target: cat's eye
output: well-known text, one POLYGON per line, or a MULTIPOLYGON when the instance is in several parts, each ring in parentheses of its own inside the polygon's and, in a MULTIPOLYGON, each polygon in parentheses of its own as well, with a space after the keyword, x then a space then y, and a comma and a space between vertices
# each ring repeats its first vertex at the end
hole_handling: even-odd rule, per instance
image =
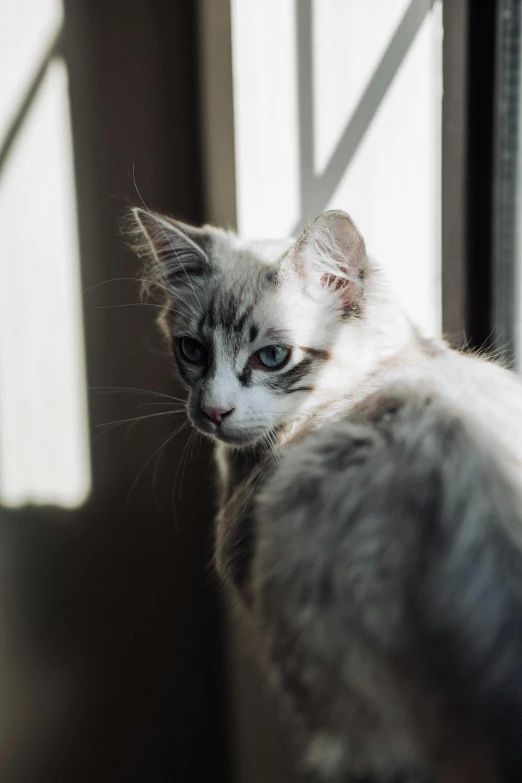
POLYGON ((198 341, 189 337, 182 337, 180 343, 180 347, 182 355, 189 363, 200 364, 206 361, 207 357, 207 349, 198 341))
POLYGON ((274 369, 282 367, 287 361, 290 355, 290 349, 284 346, 272 345, 264 347, 257 352, 256 357, 263 366, 270 369, 274 369))

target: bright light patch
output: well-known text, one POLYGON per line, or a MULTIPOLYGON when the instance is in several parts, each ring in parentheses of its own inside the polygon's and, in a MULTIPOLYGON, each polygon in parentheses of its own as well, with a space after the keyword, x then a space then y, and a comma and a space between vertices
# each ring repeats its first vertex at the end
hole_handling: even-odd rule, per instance
MULTIPOLYGON (((441 5, 438 1, 426 15, 354 156, 325 207, 334 208, 342 207, 352 214, 366 239, 370 255, 383 265, 403 306, 416 324, 428 335, 440 334, 441 324, 440 216, 441 180, 440 156, 442 109, 442 30, 441 5)), ((340 73, 336 80, 337 89, 341 91, 343 80, 340 73)), ((356 62, 361 53, 353 52, 356 62)), ((389 31, 390 39, 394 31, 393 26, 389 31)), ((336 78, 332 72, 330 82, 336 78)))
POLYGON ((231 6, 236 162, 237 217, 238 230, 244 236, 253 239, 263 238, 267 234, 273 238, 286 236, 299 218, 299 156, 296 82, 297 78, 295 0, 232 0, 231 6))
POLYGON ((14 118, 27 90, 40 66, 41 62, 53 41, 60 27, 63 16, 62 2, 57 0, 0 0, 0 141, 4 138, 7 129, 14 118))
POLYGON ((90 492, 90 474, 78 247, 75 196, 66 68, 61 61, 53 61, 19 132, 0 179, 0 499, 5 505, 17 506, 25 503, 56 504, 71 507, 81 504, 90 492))
POLYGON ((406 10, 410 0, 325 0, 313 0, 313 70, 315 157, 314 168, 317 174, 324 170, 374 71, 388 46, 391 37, 406 10))
POLYGON ((294 233, 327 208, 343 209, 352 215, 364 235, 370 254, 384 267, 406 311, 426 335, 438 334, 441 327, 441 133, 442 111, 442 0, 232 0, 234 96, 238 229, 244 237, 271 238, 294 233))

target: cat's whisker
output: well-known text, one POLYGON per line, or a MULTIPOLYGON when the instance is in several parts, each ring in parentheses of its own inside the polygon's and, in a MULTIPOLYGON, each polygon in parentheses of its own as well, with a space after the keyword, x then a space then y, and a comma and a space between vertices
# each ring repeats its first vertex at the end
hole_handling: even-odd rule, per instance
POLYGON ((116 423, 111 426, 108 426, 104 429, 97 432, 95 436, 90 439, 91 446, 98 442, 101 438, 105 436, 113 430, 119 425, 116 423))
MULTIPOLYGON (((193 429, 188 439, 184 446, 178 462, 176 473, 174 478, 173 487, 171 495, 171 499, 173 504, 175 503, 176 491, 177 483, 181 468, 184 460, 188 454, 188 447, 190 443, 195 432, 193 429)), ((178 500, 181 495, 181 484, 180 486, 180 491, 178 495, 178 500)), ((182 475, 184 474, 184 469, 182 475)), ((181 481, 182 484, 182 477, 181 481)))
MULTIPOLYGON (((178 289, 175 296, 176 300, 179 300, 189 308, 196 317, 199 315, 195 308, 180 294, 179 290, 178 289)), ((199 301, 198 299, 198 303, 199 305, 199 301)), ((201 309, 201 304, 200 307, 201 309)))
POLYGON ((200 434, 197 430, 194 429, 193 431, 195 436, 193 440, 192 445, 190 450, 189 459, 193 459, 195 448, 201 443, 200 434))
POLYGON ((145 420, 161 416, 174 415, 179 415, 185 411, 178 411, 170 410, 168 411, 164 411, 148 414, 142 416, 125 418, 126 419, 117 420, 109 422, 105 422, 94 425, 97 428, 116 425, 120 424, 135 423, 145 420))
POLYGON ((185 450, 185 457, 181 459, 182 464, 181 473, 179 483, 179 492, 178 496, 180 499, 182 490, 184 477, 186 468, 188 462, 191 458, 192 448, 193 444, 194 444, 196 431, 192 430, 187 442, 187 446, 185 450))
MULTIPOLYGON (((161 406, 170 405, 173 403, 167 402, 143 402, 138 405, 138 407, 149 406, 161 406)), ((180 399, 179 398, 180 407, 180 411, 181 409, 186 411, 186 402, 180 399)))
MULTIPOLYGON (((129 424, 127 435, 131 431, 134 426, 141 421, 155 416, 159 414, 151 414, 137 417, 132 417, 125 419, 102 423, 94 425, 96 429, 103 427, 104 429, 99 432, 96 436, 91 439, 91 444, 93 444, 99 440, 103 436, 117 427, 125 424, 129 424)), ((160 412, 162 414, 172 413, 178 415, 184 412, 185 409, 160 412)), ((165 404, 172 404, 170 403, 162 403, 165 404)))
POLYGON ((83 289, 83 293, 89 292, 103 285, 115 282, 127 281, 131 281, 145 283, 159 287, 166 291, 171 297, 174 296, 174 291, 170 288, 157 281, 147 279, 147 278, 124 276, 120 277, 110 278, 99 282, 83 289))
MULTIPOLYGON (((165 447, 168 443, 168 439, 163 445, 163 446, 157 453, 153 470, 153 491, 156 492, 158 479, 159 469, 161 458, 164 452, 165 447)), ((181 432, 185 427, 183 426, 177 431, 181 432)))
POLYGON ((144 464, 136 476, 132 483, 126 498, 126 501, 128 501, 137 483, 147 467, 157 454, 162 452, 168 444, 173 440, 175 436, 179 434, 189 426, 189 422, 185 422, 183 425, 168 436, 158 449, 157 448, 144 464))
POLYGON ((133 166, 133 180, 136 191, 145 209, 149 215, 157 224, 178 260, 185 274, 200 308, 201 308, 201 304, 197 295, 193 284, 179 255, 173 245, 169 237, 157 219, 146 204, 140 192, 136 182, 134 163, 133 166))
MULTIPOLYGON (((125 281, 133 281, 155 286, 167 292, 169 298, 179 300, 189 308, 193 315, 197 316, 198 314, 195 308, 180 295, 179 292, 175 292, 169 287, 157 281, 146 278, 138 277, 118 277, 116 278, 110 278, 83 289, 83 293, 88 292, 98 287, 109 283, 125 281)), ((134 303, 137 304, 148 305, 149 303, 142 302, 144 303, 134 303)), ((104 309, 101 305, 99 309, 104 309)), ((164 309, 170 309, 165 306, 164 309)), ((163 305, 155 305, 159 307, 163 305)))
POLYGON ((94 309, 115 309, 133 307, 150 307, 157 308, 165 312, 170 312, 176 315, 180 314, 182 311, 167 307, 163 305, 150 302, 131 302, 133 303, 128 303, 109 305, 103 305, 95 306, 94 309))
POLYGON ((275 461, 277 458, 274 442, 274 433, 271 431, 269 431, 263 435, 261 440, 261 444, 265 454, 269 454, 275 461))
POLYGON ((165 393, 153 390, 149 390, 140 388, 119 386, 89 386, 87 391, 93 391, 103 393, 119 393, 146 394, 166 398, 178 402, 182 402, 182 399, 165 393))
POLYGON ((279 462, 280 458, 276 448, 277 441, 275 432, 271 431, 268 434, 268 441, 270 449, 271 454, 275 462, 279 462))

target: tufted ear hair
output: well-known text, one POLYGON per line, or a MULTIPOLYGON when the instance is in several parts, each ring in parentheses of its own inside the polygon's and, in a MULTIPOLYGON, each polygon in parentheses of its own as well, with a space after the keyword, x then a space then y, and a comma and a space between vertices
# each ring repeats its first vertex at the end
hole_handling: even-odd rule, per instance
POLYGON ((212 272, 209 256, 211 238, 209 232, 204 228, 197 228, 165 216, 140 208, 132 208, 131 213, 131 227, 128 233, 131 238, 131 244, 138 255, 147 257, 151 263, 151 277, 163 281, 173 288, 187 286, 192 287, 199 278, 206 277, 212 272))
POLYGON ((332 210, 320 215, 298 238, 291 256, 292 262, 298 275, 312 282, 316 281, 324 287, 336 293, 342 302, 343 310, 347 312, 352 309, 362 291, 364 273, 367 261, 365 245, 362 236, 349 216, 342 211, 332 210))

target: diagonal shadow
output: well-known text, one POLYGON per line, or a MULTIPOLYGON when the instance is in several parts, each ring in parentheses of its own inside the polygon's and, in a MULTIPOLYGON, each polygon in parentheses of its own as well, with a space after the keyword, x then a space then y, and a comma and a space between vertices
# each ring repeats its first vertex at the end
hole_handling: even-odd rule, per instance
POLYGON ((323 173, 317 177, 306 174, 313 165, 313 91, 311 78, 312 64, 310 0, 297 1, 297 29, 299 108, 299 121, 307 124, 300 126, 300 142, 303 146, 301 156, 302 173, 301 182, 303 186, 301 218, 294 228, 292 235, 299 234, 312 218, 323 212, 345 173, 380 106, 423 22, 435 0, 412 0, 395 31, 344 131, 342 136, 323 173), (309 30, 304 29, 308 22, 309 30))
POLYGON ((297 79, 298 111, 300 211, 301 216, 306 215, 306 197, 314 186, 314 152, 315 148, 314 127, 313 57, 312 24, 312 0, 295 0, 295 10, 297 49, 297 79))
POLYGON ((39 66, 26 92, 23 100, 15 116, 10 124, 0 149, 0 179, 2 175, 3 170, 18 134, 23 125, 46 74, 48 66, 51 61, 58 53, 62 39, 62 30, 60 29, 51 42, 41 61, 39 66))

